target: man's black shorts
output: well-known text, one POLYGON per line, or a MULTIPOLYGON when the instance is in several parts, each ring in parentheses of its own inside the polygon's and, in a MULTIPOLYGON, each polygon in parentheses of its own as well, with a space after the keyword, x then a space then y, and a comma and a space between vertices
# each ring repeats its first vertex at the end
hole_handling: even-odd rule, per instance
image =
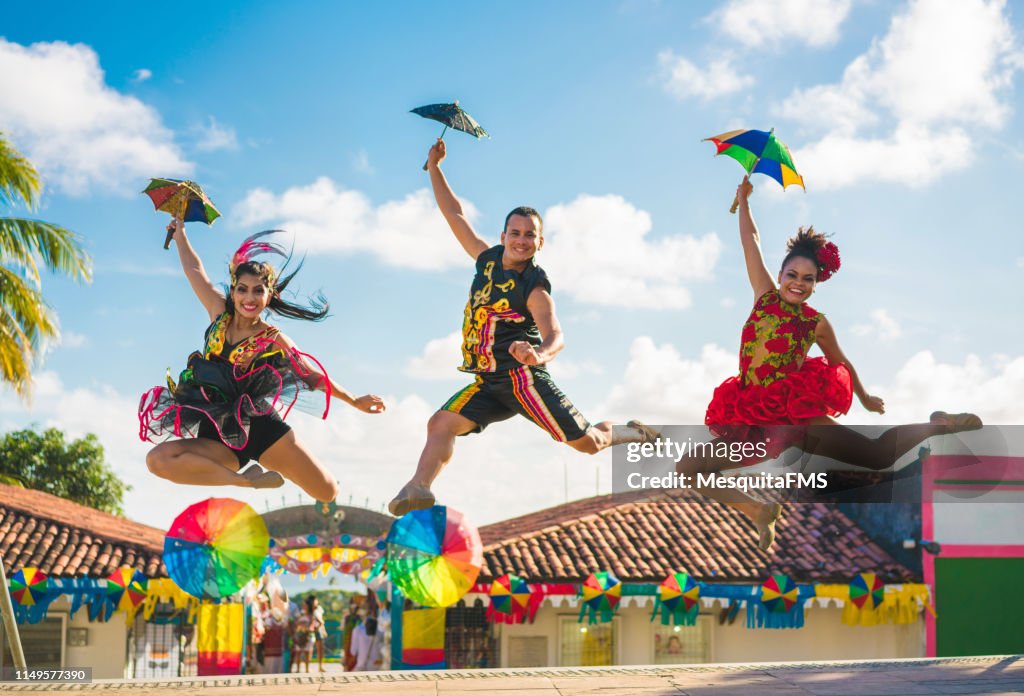
POLYGON ((591 425, 554 383, 545 368, 533 366, 522 366, 516 369, 498 373, 478 374, 474 382, 453 395, 441 409, 459 414, 475 422, 478 426, 473 432, 480 432, 489 424, 507 419, 518 413, 530 419, 546 431, 557 441, 566 442, 578 439, 586 433, 591 425))

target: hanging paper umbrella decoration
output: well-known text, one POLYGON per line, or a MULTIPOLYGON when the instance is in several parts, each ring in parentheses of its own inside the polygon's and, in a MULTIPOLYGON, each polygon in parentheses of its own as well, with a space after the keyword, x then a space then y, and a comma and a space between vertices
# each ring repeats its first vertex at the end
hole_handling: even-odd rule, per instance
POLYGON ((799 595, 799 587, 786 575, 779 572, 770 576, 763 584, 761 590, 761 602, 771 613, 788 613, 796 603, 799 595))
POLYGON ((11 577, 9 583, 9 588, 12 599, 20 605, 28 607, 43 603, 49 592, 49 585, 48 576, 37 568, 31 567, 25 567, 15 572, 11 577))
MULTIPOLYGON (((725 155, 737 160, 748 174, 759 173, 764 174, 776 180, 784 189, 790 185, 798 185, 805 188, 802 176, 798 174, 788 149, 784 143, 777 139, 773 129, 769 131, 749 130, 737 130, 704 139, 714 143, 717 150, 716 155, 725 155)), ((738 198, 733 203, 730 212, 735 212, 738 206, 738 198)))
POLYGON ((611 620, 619 603, 622 593, 622 583, 615 575, 607 571, 593 573, 583 582, 581 589, 583 602, 581 608, 579 619, 581 623, 586 614, 590 623, 607 622, 611 620))
POLYGON ((494 622, 511 624, 522 623, 528 618, 532 620, 532 615, 536 610, 530 611, 532 594, 528 583, 522 578, 516 575, 504 574, 493 581, 489 590, 490 604, 486 613, 488 619, 494 622))
POLYGON ((387 538, 387 566, 390 578, 406 597, 421 605, 431 607, 446 607, 452 605, 465 595, 476 580, 483 562, 482 546, 478 530, 459 512, 447 506, 436 505, 430 508, 411 512, 393 522, 387 538))
POLYGON ((668 576, 658 587, 658 599, 651 620, 660 612, 661 616, 661 624, 666 625, 672 623, 676 625, 695 625, 699 609, 700 587, 694 579, 688 573, 680 572, 668 576))
MULTIPOLYGON (((153 178, 143 192, 151 199, 156 210, 169 213, 174 217, 179 217, 185 222, 202 222, 209 225, 221 215, 203 191, 199 184, 191 181, 162 178, 153 178)), ((168 231, 165 238, 164 249, 168 249, 174 231, 168 231)))
POLYGON ((865 610, 873 610, 882 604, 884 599, 885 587, 883 582, 873 573, 859 573, 849 584, 849 599, 857 608, 865 610))
POLYGON ((108 603, 113 609, 127 612, 132 618, 136 610, 146 599, 148 588, 148 580, 142 572, 132 567, 121 567, 114 571, 106 580, 106 590, 108 603))
POLYGON ((266 526, 261 517, 248 505, 240 501, 222 498, 211 498, 190 506, 174 520, 165 538, 164 549, 164 560, 169 576, 184 591, 198 598, 219 598, 231 595, 251 580, 258 577, 270 544, 266 526))
MULTIPOLYGON (((449 127, 472 135, 478 139, 482 137, 490 138, 489 134, 466 112, 460 106, 457 100, 453 103, 432 104, 415 108, 410 111, 425 118, 440 122, 445 124, 439 139, 443 137, 449 127)), ((427 170, 426 162, 422 169, 427 170)))

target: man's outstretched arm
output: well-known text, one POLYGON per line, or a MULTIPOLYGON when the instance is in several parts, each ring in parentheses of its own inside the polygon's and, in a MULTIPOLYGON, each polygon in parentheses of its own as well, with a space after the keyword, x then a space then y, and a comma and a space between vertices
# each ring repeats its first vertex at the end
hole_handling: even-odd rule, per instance
POLYGON ((470 257, 475 260, 482 252, 489 248, 487 244, 475 231, 466 217, 461 204, 450 187, 440 167, 440 163, 445 158, 446 152, 444 140, 438 139, 428 153, 427 169, 429 173, 434 194, 438 207, 448 223, 456 238, 470 257))

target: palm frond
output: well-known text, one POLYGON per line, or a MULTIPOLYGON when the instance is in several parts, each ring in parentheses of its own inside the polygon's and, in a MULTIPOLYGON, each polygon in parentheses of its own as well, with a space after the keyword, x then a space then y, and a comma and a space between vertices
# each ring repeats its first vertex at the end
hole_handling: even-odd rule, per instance
POLYGON ((40 339, 47 338, 56 339, 59 335, 59 328, 51 310, 45 302, 39 290, 31 286, 20 276, 6 267, 0 266, 0 311, 11 318, 20 331, 19 340, 26 342, 28 350, 33 350, 39 346, 40 339))
POLYGON ((16 205, 19 201, 31 209, 36 206, 41 188, 41 184, 37 172, 29 160, 22 156, 20 152, 9 143, 0 132, 0 201, 10 206, 16 205))
POLYGON ((31 375, 30 370, 31 354, 28 349, 29 344, 20 328, 12 316, 0 310, 0 380, 9 383, 17 394, 28 401, 31 394, 31 375))
POLYGON ((0 259, 9 260, 25 268, 35 269, 35 258, 40 259, 46 268, 52 271, 62 273, 78 281, 91 281, 92 263, 91 258, 81 245, 82 241, 79 235, 63 227, 42 221, 20 218, 0 218, 0 259))

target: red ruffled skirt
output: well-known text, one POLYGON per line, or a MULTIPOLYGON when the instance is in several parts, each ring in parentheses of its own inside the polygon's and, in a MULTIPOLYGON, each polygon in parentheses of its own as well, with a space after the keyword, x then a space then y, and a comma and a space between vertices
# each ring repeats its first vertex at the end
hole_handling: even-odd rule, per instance
POLYGON ((831 365, 822 357, 806 359, 800 370, 794 372, 765 386, 755 384, 743 385, 739 377, 731 377, 716 388, 706 413, 705 422, 715 436, 734 441, 766 442, 769 458, 774 458, 801 439, 802 433, 800 428, 769 426, 789 426, 806 424, 812 418, 827 415, 832 417, 847 413, 852 403, 853 392, 851 371, 843 364, 831 365))

